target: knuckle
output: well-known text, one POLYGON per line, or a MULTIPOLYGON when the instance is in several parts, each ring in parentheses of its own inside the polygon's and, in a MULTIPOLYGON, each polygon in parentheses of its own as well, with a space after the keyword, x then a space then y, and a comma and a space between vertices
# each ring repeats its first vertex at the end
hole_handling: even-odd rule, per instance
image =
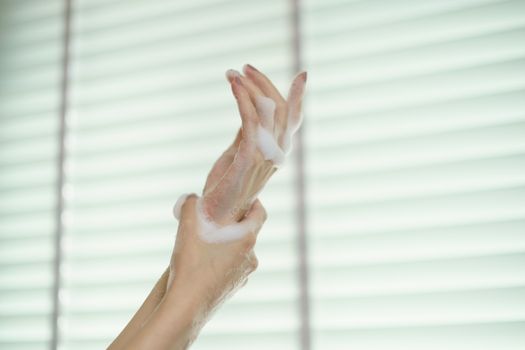
POLYGON ((256 270, 258 268, 259 264, 259 263, 258 259, 253 251, 253 249, 251 252, 246 255, 245 266, 246 272, 249 274, 256 270))
POLYGON ((252 272, 256 270, 258 268, 259 264, 258 258, 254 255, 253 258, 250 263, 250 268, 252 272))
POLYGON ((262 208, 262 214, 263 222, 265 222, 267 220, 268 216, 267 210, 263 207, 262 208))
POLYGON ((251 232, 249 232, 243 239, 243 248, 247 251, 251 250, 254 246, 256 242, 256 237, 255 233, 251 232))

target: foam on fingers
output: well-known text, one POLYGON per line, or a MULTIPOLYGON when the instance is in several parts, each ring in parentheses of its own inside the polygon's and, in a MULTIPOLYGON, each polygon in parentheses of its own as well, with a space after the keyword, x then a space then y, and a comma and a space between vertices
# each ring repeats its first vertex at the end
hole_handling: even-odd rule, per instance
POLYGON ((182 194, 177 200, 173 208, 173 212, 174 216, 177 220, 180 220, 181 215, 182 207, 187 198, 190 194, 188 193, 184 194, 182 194))
POLYGON ((305 81, 299 77, 294 80, 291 89, 292 100, 288 112, 286 129, 284 130, 280 141, 276 138, 273 131, 274 127, 275 109, 276 103, 271 98, 264 96, 257 96, 256 101, 256 110, 260 118, 260 123, 257 128, 256 139, 258 148, 263 155, 265 160, 269 160, 273 162, 275 166, 279 166, 283 164, 286 156, 291 150, 293 136, 299 128, 302 121, 301 118, 300 101, 294 99, 301 99, 305 81))
POLYGON ((273 131, 274 125, 274 119, 276 107, 276 103, 272 99, 265 96, 260 95, 256 97, 256 110, 260 118, 261 126, 269 131, 273 131))
MULTIPOLYGON (((258 94, 252 90, 250 99, 249 92, 243 89, 242 84, 238 83, 240 73, 230 70, 225 74, 232 83, 232 87, 235 91, 243 123, 243 133, 237 136, 255 141, 249 147, 257 147, 265 159, 270 161, 276 166, 283 164, 287 155, 291 149, 293 135, 299 129, 301 122, 301 101, 306 79, 306 73, 299 74, 293 81, 288 98, 288 111, 286 128, 282 132, 279 140, 274 133, 275 123, 276 101, 270 97, 258 94)), ((203 207, 203 199, 198 196, 195 207, 195 217, 198 223, 198 235, 203 241, 211 243, 220 243, 238 240, 251 232, 256 232, 261 226, 260 220, 247 216, 239 222, 222 226, 212 220, 203 207)), ((174 216, 180 221, 183 205, 189 194, 183 194, 178 199, 173 209, 174 216)), ((217 209, 228 210, 228 201, 233 198, 229 192, 226 197, 222 197, 221 204, 217 209)), ((235 181, 240 177, 234 174, 229 177, 230 182, 235 181)), ((255 200, 257 193, 250 199, 255 200)))
MULTIPOLYGON (((250 233, 257 231, 259 224, 255 218, 245 218, 240 222, 223 226, 218 225, 207 216, 203 208, 202 201, 202 197, 198 197, 195 208, 196 212, 195 214, 199 227, 197 231, 200 238, 207 243, 224 243, 238 240, 250 233)), ((189 194, 183 194, 178 199, 173 209, 174 216, 180 221, 181 215, 181 209, 189 194)))
MULTIPOLYGON (((288 113, 286 117, 286 127, 278 138, 274 133, 275 123, 276 101, 273 99, 280 95, 269 79, 250 65, 245 65, 243 68, 244 73, 258 79, 259 83, 256 91, 252 89, 250 94, 255 106, 255 111, 259 117, 256 125, 252 125, 253 119, 249 118, 250 112, 246 105, 245 97, 238 98, 239 108, 243 122, 243 128, 247 134, 248 138, 254 137, 257 147, 262 154, 265 160, 269 160, 277 167, 283 164, 286 156, 291 151, 293 136, 300 126, 301 122, 301 102, 306 80, 306 72, 299 73, 294 79, 289 90, 288 99, 288 113), (268 92, 264 92, 267 96, 262 95, 259 88, 268 92)), ((226 73, 227 79, 235 86, 235 81, 239 81, 243 77, 238 71, 230 69, 226 73)))

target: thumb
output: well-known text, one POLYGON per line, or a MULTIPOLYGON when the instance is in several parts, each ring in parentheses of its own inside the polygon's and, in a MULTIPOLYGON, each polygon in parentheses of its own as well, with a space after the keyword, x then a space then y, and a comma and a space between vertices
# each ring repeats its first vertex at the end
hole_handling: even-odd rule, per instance
POLYGON ((173 209, 173 213, 176 219, 180 221, 182 217, 183 218, 195 211, 196 202, 199 197, 194 193, 187 194, 182 194, 178 199, 173 209))

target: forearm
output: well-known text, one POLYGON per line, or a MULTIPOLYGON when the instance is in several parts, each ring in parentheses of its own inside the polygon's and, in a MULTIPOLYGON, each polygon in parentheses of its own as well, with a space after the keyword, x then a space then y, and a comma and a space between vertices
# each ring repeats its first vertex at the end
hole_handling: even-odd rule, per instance
POLYGON ((161 276, 141 306, 126 326, 108 348, 108 350, 116 350, 123 349, 134 335, 139 331, 148 320, 154 311, 155 311, 165 295, 166 291, 169 274, 169 268, 167 268, 161 276))
POLYGON ((266 212, 259 201, 255 202, 241 223, 251 229, 242 238, 232 242, 208 243, 202 240, 199 235, 199 227, 196 223, 196 212, 197 196, 188 196, 182 207, 175 247, 170 263, 172 280, 161 301, 145 323, 129 340, 125 346, 127 350, 184 350, 190 346, 214 310, 242 285, 249 274, 255 270, 257 263, 253 250, 257 235, 266 219, 266 212))
POLYGON ((187 349, 197 336, 204 323, 206 304, 203 297, 193 288, 187 283, 175 283, 165 292, 164 296, 155 309, 149 316, 145 324, 134 332, 126 346, 126 350, 147 350, 151 349, 160 350, 180 350, 187 349))

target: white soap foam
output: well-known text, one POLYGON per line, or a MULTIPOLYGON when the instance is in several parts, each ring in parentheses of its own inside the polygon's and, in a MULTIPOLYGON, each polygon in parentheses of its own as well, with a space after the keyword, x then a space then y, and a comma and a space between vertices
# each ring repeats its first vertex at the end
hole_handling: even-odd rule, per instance
POLYGON ((173 208, 173 212, 174 216, 177 220, 180 220, 181 213, 182 207, 185 201, 190 194, 182 194, 178 199, 175 204, 173 208))
POLYGON ((274 123, 274 119, 276 104, 272 99, 265 96, 260 95, 256 97, 256 110, 258 114, 261 118, 261 123, 262 127, 269 131, 273 133, 274 123))
POLYGON ((258 126, 257 131, 257 145, 259 149, 263 155, 265 160, 270 160, 275 164, 273 165, 279 166, 284 163, 285 155, 283 151, 279 146, 277 141, 272 133, 261 126, 258 126))
POLYGON ((285 157, 291 150, 293 136, 299 128, 302 121, 300 117, 296 115, 296 112, 290 108, 287 118, 287 127, 282 136, 282 146, 280 146, 278 141, 273 134, 274 120, 276 104, 273 100, 265 96, 257 96, 256 101, 256 109, 258 114, 261 118, 261 125, 258 126, 257 135, 257 145, 266 160, 270 160, 277 166, 278 166, 284 163, 285 157))
MULTIPOLYGON (((256 141, 259 149, 263 155, 265 160, 271 160, 277 166, 284 164, 285 156, 290 152, 292 145, 292 139, 294 134, 298 129, 301 123, 300 119, 292 108, 289 109, 287 119, 287 127, 282 136, 282 146, 279 145, 279 142, 274 135, 274 122, 276 106, 276 102, 267 96, 258 95, 255 99, 255 107, 260 119, 260 124, 257 129, 256 141)), ((230 81, 237 77, 241 77, 241 75, 237 70, 230 69, 226 71, 226 76, 230 81)))
MULTIPOLYGON (((198 197, 196 205, 196 215, 199 225, 198 235, 204 241, 210 243, 223 243, 238 240, 256 229, 256 223, 252 221, 246 220, 240 223, 236 223, 224 226, 220 226, 208 218, 203 209, 202 204, 202 198, 198 197)), ((181 209, 189 194, 183 194, 178 199, 174 208, 174 215, 179 221, 180 219, 181 209)))
POLYGON ((263 155, 265 160, 271 160, 277 167, 284 163, 285 158, 285 154, 279 145, 278 142, 273 133, 276 104, 271 98, 260 95, 256 97, 256 110, 261 119, 261 122, 257 129, 257 146, 263 155))
POLYGON ((201 198, 199 198, 197 202, 197 216, 199 219, 200 228, 199 235, 205 241, 209 243, 220 243, 229 242, 241 239, 243 237, 247 234, 255 230, 255 223, 251 221, 245 221, 224 226, 220 226, 208 218, 203 211, 201 198))
POLYGON ((292 138, 293 134, 290 129, 291 128, 287 128, 284 133, 283 135, 282 144, 282 151, 285 156, 288 155, 291 149, 292 145, 292 138))
MULTIPOLYGON (((287 118, 287 126, 282 138, 282 147, 280 147, 278 141, 273 133, 276 104, 273 100, 265 96, 257 96, 256 101, 256 109, 258 114, 261 118, 261 122, 257 129, 257 145, 266 160, 271 160, 277 166, 281 165, 284 161, 286 156, 290 151, 292 146, 292 139, 294 134, 300 127, 302 119, 290 108, 287 118)), ((207 217, 202 207, 202 199, 198 197, 196 207, 196 216, 200 225, 198 232, 201 239, 210 243, 218 243, 234 241, 239 239, 255 229, 255 223, 246 220, 241 223, 236 223, 224 226, 220 226, 207 217)), ((183 194, 178 199, 173 209, 173 213, 176 219, 180 220, 182 207, 189 194, 183 194)), ((238 71, 230 70, 226 74, 229 78, 233 78, 239 75, 238 71)))
POLYGON ((297 131, 302 123, 302 118, 300 114, 298 116, 296 111, 290 108, 287 118, 287 127, 284 133, 282 143, 282 148, 285 155, 289 154, 292 148, 293 142, 293 136, 297 131))

